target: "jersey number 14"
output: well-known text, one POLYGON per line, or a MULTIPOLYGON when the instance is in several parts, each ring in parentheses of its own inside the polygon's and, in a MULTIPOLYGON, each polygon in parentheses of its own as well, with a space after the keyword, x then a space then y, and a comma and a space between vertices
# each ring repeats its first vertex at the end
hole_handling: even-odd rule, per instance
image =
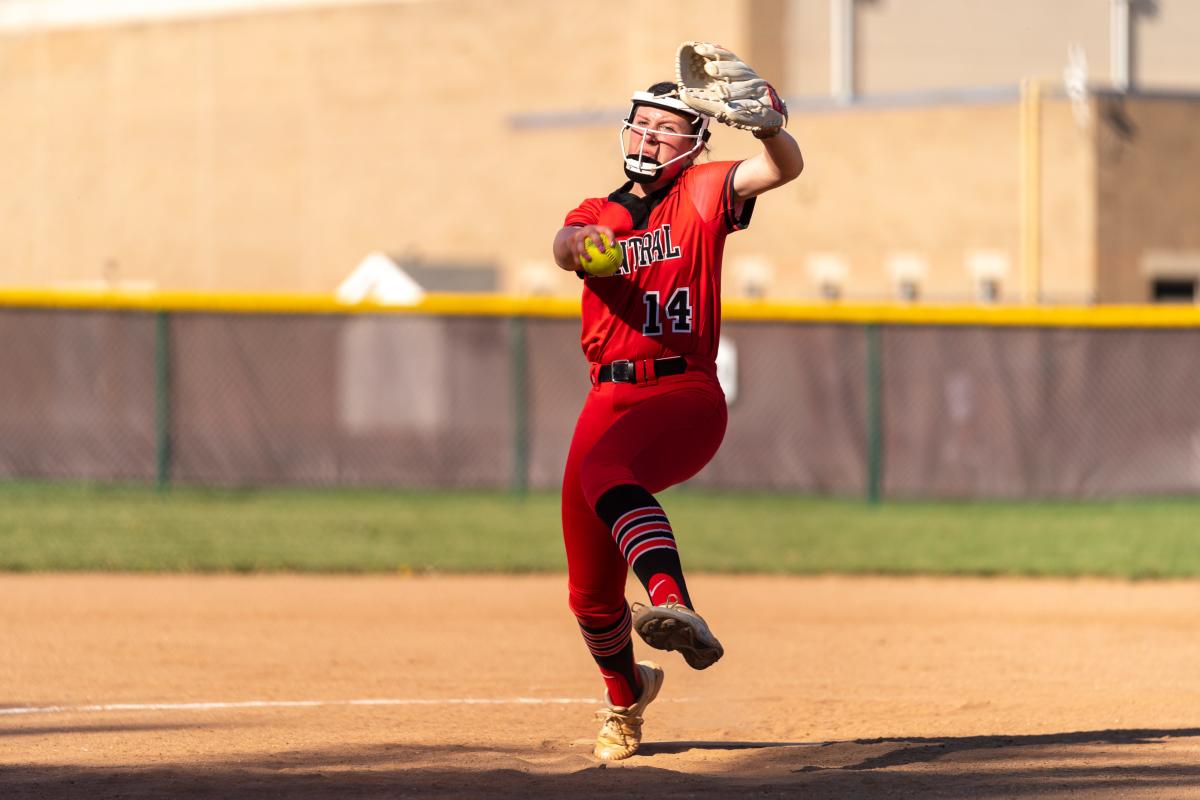
POLYGON ((664 314, 670 321, 672 333, 692 333, 692 308, 690 300, 690 288, 681 287, 674 290, 665 306, 661 306, 661 293, 657 291, 647 291, 643 298, 646 310, 646 315, 642 333, 647 336, 660 336, 663 332, 662 318, 664 314))

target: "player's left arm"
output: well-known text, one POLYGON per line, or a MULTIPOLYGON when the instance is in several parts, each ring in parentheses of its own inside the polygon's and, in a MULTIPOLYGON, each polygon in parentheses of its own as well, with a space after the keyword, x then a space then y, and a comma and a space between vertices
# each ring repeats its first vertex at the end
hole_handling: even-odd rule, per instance
POLYGON ((762 152, 741 162, 734 175, 732 188, 735 202, 747 200, 783 185, 800 175, 804 166, 803 157, 798 144, 786 131, 779 129, 777 133, 760 140, 763 146, 762 152))

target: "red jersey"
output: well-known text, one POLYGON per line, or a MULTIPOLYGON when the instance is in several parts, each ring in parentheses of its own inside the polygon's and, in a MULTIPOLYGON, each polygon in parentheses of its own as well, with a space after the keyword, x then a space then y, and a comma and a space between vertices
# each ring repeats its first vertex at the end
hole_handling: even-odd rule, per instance
POLYGON ((582 345, 585 356, 593 363, 687 355, 710 361, 716 358, 720 328, 720 296, 722 257, 727 234, 748 226, 755 201, 733 202, 733 177, 740 161, 696 164, 686 169, 673 183, 642 200, 628 193, 631 181, 605 198, 590 198, 566 216, 565 225, 610 224, 608 210, 620 203, 632 218, 632 228, 614 229, 625 260, 620 272, 610 277, 585 276, 582 303, 582 345))

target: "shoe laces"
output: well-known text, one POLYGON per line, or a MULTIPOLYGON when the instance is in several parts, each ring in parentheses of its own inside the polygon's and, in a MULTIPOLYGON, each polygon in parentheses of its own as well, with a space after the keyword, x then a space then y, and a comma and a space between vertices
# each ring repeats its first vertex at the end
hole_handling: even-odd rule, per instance
POLYGON ((699 616, 692 609, 675 599, 668 599, 665 603, 660 606, 655 606, 672 612, 682 613, 691 616, 699 616))
POLYGON ((669 610, 683 610, 694 614, 695 612, 672 595, 670 595, 666 602, 660 605, 646 604, 636 602, 631 605, 631 610, 636 611, 641 608, 661 608, 669 610))
POLYGON ((603 722, 601 734, 607 733, 613 735, 623 743, 630 737, 634 737, 638 735, 643 718, 631 713, 623 713, 615 708, 610 707, 596 710, 595 718, 603 722))

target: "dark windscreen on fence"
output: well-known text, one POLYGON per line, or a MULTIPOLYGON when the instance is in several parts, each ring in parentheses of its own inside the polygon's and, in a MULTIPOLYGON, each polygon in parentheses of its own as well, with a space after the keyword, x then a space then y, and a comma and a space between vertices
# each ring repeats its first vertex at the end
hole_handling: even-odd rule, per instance
MULTIPOLYGON (((556 489, 576 417, 591 384, 578 341, 579 320, 414 314, 256 314, 0 308, 0 475, 10 479, 156 480, 214 486, 266 485, 556 489)), ((859 496, 876 480, 884 497, 973 498, 1091 497, 1195 492, 1200 486, 1200 372, 1193 368, 1200 330, 908 325, 735 321, 723 326, 730 425, 721 451, 691 484, 716 489, 780 491, 859 496)))

